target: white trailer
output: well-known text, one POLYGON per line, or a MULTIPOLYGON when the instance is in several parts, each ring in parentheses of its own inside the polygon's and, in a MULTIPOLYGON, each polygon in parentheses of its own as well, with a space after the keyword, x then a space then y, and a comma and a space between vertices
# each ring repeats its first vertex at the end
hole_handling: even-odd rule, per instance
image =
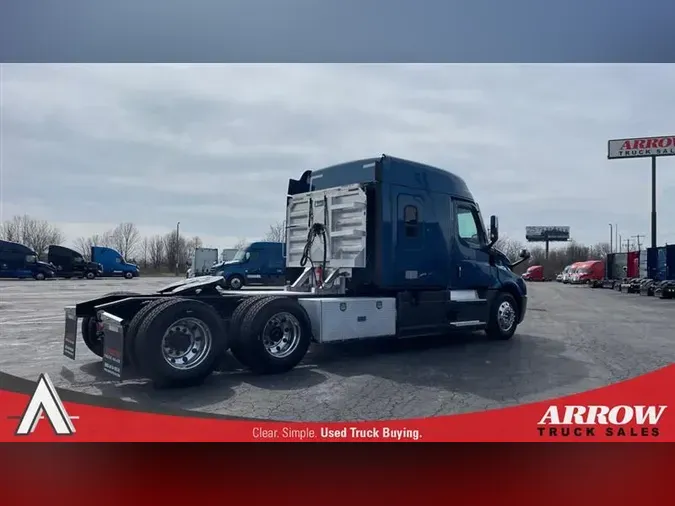
POLYGON ((211 267, 218 262, 218 249, 214 248, 195 248, 191 260, 191 264, 186 277, 193 277, 209 275, 211 267))

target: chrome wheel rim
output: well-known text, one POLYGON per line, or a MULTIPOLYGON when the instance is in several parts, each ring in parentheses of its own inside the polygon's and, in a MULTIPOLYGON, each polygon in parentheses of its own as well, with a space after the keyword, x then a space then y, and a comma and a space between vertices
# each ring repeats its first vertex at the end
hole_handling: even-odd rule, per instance
POLYGON ((299 345, 302 331, 299 321, 295 316, 287 312, 284 312, 276 314, 267 321, 262 333, 262 339, 265 350, 271 356, 278 359, 282 359, 293 353, 299 345))
POLYGON ((516 313, 511 303, 507 301, 503 301, 500 305, 498 309, 497 319, 500 330, 504 332, 510 331, 513 326, 515 322, 516 317, 516 313))
POLYGON ((206 324, 197 318, 187 317, 175 321, 165 332, 162 339, 162 355, 165 361, 173 368, 179 370, 189 370, 198 367, 208 356, 212 346, 212 333, 206 324))

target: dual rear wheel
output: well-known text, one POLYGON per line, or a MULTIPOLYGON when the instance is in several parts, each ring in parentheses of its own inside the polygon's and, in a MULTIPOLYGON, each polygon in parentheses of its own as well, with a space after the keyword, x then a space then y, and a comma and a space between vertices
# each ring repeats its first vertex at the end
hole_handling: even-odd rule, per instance
MULTIPOLYGON (((158 386, 182 386, 200 383, 213 372, 218 359, 229 349, 242 365, 259 374, 272 374, 285 372, 294 368, 303 358, 309 347, 311 339, 311 326, 306 312, 295 299, 284 297, 262 297, 245 298, 235 310, 228 325, 212 306, 198 300, 183 298, 163 298, 148 302, 133 316, 126 327, 123 356, 125 367, 129 366, 154 382, 158 386)), ((90 350, 99 356, 103 356, 103 331, 96 318, 85 318, 82 323, 83 338, 90 350)), ((136 295, 126 291, 107 295, 136 295)))

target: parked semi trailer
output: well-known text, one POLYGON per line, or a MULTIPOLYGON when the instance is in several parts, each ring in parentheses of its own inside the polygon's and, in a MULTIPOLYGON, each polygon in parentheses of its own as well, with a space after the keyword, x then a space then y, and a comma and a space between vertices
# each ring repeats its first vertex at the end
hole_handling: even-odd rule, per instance
POLYGON ((456 175, 434 167, 383 155, 303 173, 299 180, 289 180, 287 195, 286 267, 291 284, 276 290, 223 290, 223 276, 209 276, 178 281, 152 294, 114 293, 65 308, 64 356, 75 359, 78 319, 82 319, 82 336, 89 349, 103 358, 104 370, 120 379, 128 369, 162 386, 198 383, 211 373, 219 357, 229 350, 240 363, 258 374, 280 373, 291 370, 302 360, 311 344, 374 338, 399 338, 448 333, 454 330, 484 330, 492 339, 509 340, 526 314, 527 292, 525 282, 512 269, 530 256, 526 249, 520 252, 521 259, 513 263, 493 246, 498 238, 498 218, 491 216, 489 233, 485 230, 480 210, 465 182, 456 175))
POLYGON ((190 266, 187 271, 186 278, 190 278, 208 275, 211 269, 218 261, 218 250, 215 248, 195 248, 190 258, 190 266))

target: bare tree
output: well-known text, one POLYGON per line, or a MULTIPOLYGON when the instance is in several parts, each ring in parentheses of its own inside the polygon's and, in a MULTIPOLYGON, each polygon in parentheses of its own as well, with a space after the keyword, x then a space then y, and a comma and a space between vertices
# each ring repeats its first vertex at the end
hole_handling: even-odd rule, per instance
POLYGON ((165 248, 164 239, 161 235, 156 235, 149 239, 149 259, 151 264, 154 269, 160 269, 165 260, 165 248))
POLYGON ((0 227, 0 237, 8 241, 17 242, 25 245, 31 248, 39 255, 45 255, 48 245, 61 245, 64 241, 64 235, 59 229, 48 222, 44 220, 34 219, 27 215, 15 216, 11 219, 3 223, 0 227))
POLYGON ((114 248, 115 247, 114 232, 114 228, 113 230, 109 230, 105 232, 99 236, 99 241, 97 245, 98 246, 114 248))
POLYGON ((143 268, 147 268, 148 266, 148 262, 149 250, 150 242, 148 237, 144 237, 141 243, 140 249, 141 251, 141 257, 143 268))
POLYGON ((85 259, 89 261, 91 260, 91 249, 93 246, 110 247, 115 247, 113 239, 113 231, 108 231, 101 234, 94 234, 89 237, 78 237, 75 241, 75 249, 82 254, 85 259))
POLYGON ((606 242, 601 242, 603 243, 598 243, 590 247, 590 256, 594 259, 605 259, 611 251, 610 244, 606 242))
POLYGON ((265 241, 274 242, 285 242, 286 236, 286 221, 280 221, 270 225, 271 226, 264 238, 265 241))
POLYGON ((83 256, 87 261, 91 261, 91 247, 101 245, 101 235, 95 234, 89 237, 78 237, 74 242, 76 250, 83 255, 83 256))
POLYGON ((110 238, 112 242, 112 247, 114 248, 125 258, 133 256, 141 238, 140 234, 135 224, 129 222, 125 222, 118 225, 110 234, 110 238))
POLYGON ((249 243, 245 238, 240 238, 235 244, 233 247, 235 249, 240 250, 246 247, 249 243))
POLYGON ((522 243, 519 241, 511 239, 505 236, 500 237, 494 247, 499 250, 505 254, 511 261, 515 261, 518 257, 520 252, 524 247, 522 243))
POLYGON ((179 271, 183 269, 186 259, 186 251, 187 251, 185 238, 182 236, 178 236, 173 231, 166 234, 163 239, 166 263, 170 269, 174 269, 178 264, 179 271))
POLYGON ((183 264, 187 265, 188 261, 192 256, 195 249, 203 247, 203 243, 202 239, 198 236, 193 237, 184 241, 184 247, 179 258, 179 262, 183 265, 183 264))
POLYGON ((84 257, 86 261, 91 261, 91 245, 88 238, 82 237, 77 237, 74 242, 74 246, 75 250, 79 252, 84 257))

